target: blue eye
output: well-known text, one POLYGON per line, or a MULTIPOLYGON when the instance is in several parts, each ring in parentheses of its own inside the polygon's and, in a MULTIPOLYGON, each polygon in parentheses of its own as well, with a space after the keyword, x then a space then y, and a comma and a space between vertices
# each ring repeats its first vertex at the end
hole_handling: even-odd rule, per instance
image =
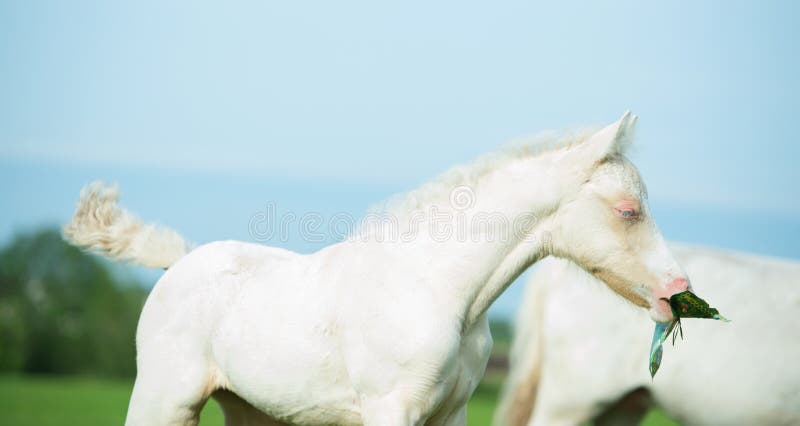
POLYGON ((617 215, 625 219, 634 219, 638 217, 638 214, 635 210, 631 209, 615 209, 617 215))

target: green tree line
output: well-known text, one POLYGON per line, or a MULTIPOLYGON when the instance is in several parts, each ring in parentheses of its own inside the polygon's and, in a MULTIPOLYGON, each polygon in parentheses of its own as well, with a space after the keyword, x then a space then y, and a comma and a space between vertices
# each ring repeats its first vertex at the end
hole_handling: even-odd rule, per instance
POLYGON ((117 276, 111 272, 104 261, 65 243, 57 230, 49 229, 16 237, 0 251, 0 373, 55 374, 79 374, 128 377, 135 375, 135 331, 138 317, 147 293, 144 288, 117 276))

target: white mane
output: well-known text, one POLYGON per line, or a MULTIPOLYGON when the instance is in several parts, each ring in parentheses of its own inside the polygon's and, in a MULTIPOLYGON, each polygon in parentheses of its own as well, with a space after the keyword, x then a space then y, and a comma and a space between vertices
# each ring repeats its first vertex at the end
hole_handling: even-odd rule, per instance
POLYGON ((390 214, 396 217, 404 217, 415 211, 434 205, 447 206, 451 193, 455 188, 463 186, 474 187, 480 179, 493 171, 504 167, 510 163, 522 159, 539 155, 548 152, 581 144, 591 136, 597 129, 585 128, 562 132, 555 132, 551 131, 513 139, 503 147, 495 151, 482 155, 471 163, 455 166, 417 188, 407 192, 394 195, 370 208, 367 214, 390 214))

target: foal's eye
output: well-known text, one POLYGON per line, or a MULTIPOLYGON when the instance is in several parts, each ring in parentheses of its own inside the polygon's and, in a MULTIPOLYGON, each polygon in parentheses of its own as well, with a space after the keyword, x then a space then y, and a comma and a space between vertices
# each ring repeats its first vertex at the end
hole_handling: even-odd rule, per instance
POLYGON ((625 219, 633 219, 638 217, 638 213, 635 210, 631 209, 615 209, 618 216, 619 216, 625 219))
POLYGON ((624 199, 617 202, 612 206, 614 211, 617 216, 627 221, 635 221, 639 216, 639 208, 640 206, 638 202, 633 200, 626 200, 624 199))

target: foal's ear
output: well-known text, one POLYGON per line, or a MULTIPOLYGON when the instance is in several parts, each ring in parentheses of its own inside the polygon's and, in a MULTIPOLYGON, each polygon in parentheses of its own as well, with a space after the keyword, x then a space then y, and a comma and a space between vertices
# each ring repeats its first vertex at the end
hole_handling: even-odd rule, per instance
POLYGON ((592 135, 584 144, 588 157, 594 162, 598 162, 615 155, 624 154, 633 138, 633 134, 637 117, 627 111, 620 119, 592 135))

